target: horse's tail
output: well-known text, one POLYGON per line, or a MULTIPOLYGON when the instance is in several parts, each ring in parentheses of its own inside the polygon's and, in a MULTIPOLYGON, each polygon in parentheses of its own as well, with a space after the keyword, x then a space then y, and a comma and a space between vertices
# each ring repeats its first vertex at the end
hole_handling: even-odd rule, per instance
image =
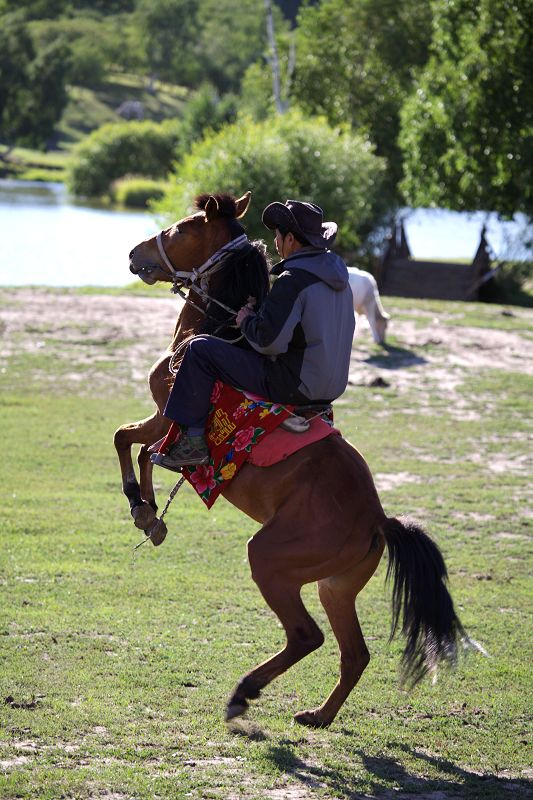
POLYGON ((400 626, 406 641, 402 659, 402 677, 414 687, 428 672, 434 672, 440 663, 456 664, 460 643, 465 647, 471 646, 482 651, 481 647, 469 639, 455 611, 452 599, 447 587, 447 571, 441 551, 436 544, 420 526, 407 519, 389 518, 383 527, 389 558, 386 580, 392 580, 392 605, 393 615, 390 638, 392 639, 400 626))
POLYGON ((385 311, 382 304, 380 295, 377 286, 376 282, 374 296, 375 296, 376 306, 379 314, 383 320, 390 320, 390 314, 385 311))

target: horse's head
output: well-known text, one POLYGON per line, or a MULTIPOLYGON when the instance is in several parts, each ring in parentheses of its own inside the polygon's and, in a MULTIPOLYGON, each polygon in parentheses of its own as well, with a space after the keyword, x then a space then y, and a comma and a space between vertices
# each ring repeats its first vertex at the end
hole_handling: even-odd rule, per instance
POLYGON ((130 271, 150 285, 158 281, 175 282, 176 273, 189 273, 205 264, 210 257, 243 230, 236 220, 244 216, 250 204, 251 192, 246 192, 241 198, 236 199, 229 195, 202 195, 196 199, 197 212, 176 222, 156 235, 136 245, 130 253, 130 271))

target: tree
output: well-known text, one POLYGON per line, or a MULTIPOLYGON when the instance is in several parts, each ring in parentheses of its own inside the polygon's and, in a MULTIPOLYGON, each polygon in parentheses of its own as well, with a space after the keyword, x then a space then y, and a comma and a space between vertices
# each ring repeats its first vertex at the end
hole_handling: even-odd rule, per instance
POLYGON ((162 123, 157 123, 150 121, 105 124, 91 133, 73 149, 67 175, 67 183, 74 194, 95 197, 107 195, 112 191, 112 182, 129 175, 143 176, 154 178, 164 178, 170 170, 173 162, 179 153, 181 138, 181 123, 176 120, 168 120, 162 123))
POLYGON ((135 15, 135 20, 139 47, 144 56, 148 68, 151 74, 167 81, 190 86, 196 86, 205 72, 195 52, 195 48, 198 35, 198 25, 197 18, 198 4, 193 0, 138 0, 135 15))
POLYGON ((431 32, 431 3, 418 0, 324 0, 318 6, 306 7, 299 11, 296 50, 296 66, 292 96, 308 113, 325 114, 332 124, 347 122, 355 128, 365 130, 376 146, 376 152, 388 159, 390 187, 394 188, 401 175, 401 155, 397 145, 400 108, 411 89, 413 68, 426 63, 431 32))
MULTIPOLYGON (((222 92, 238 90, 243 76, 247 67, 263 54, 267 46, 267 40, 263 2, 256 0, 203 0, 198 10, 198 33, 197 58, 202 60, 208 79, 222 92)), ((283 17, 279 14, 280 23, 283 17)))
POLYGON ((3 141, 10 145, 16 143, 34 147, 42 146, 52 133, 55 125, 60 118, 67 101, 65 83, 68 66, 68 49, 60 40, 37 52, 27 31, 23 16, 17 14, 4 16, 0 30, 0 128, 3 141))
POLYGON ((508 216, 519 210, 533 215, 533 68, 531 34, 533 27, 533 6, 530 0, 437 0, 430 59, 403 111, 400 143, 403 151, 405 176, 402 185, 407 201, 418 206, 437 205, 459 210, 492 210, 508 216))
POLYGON ((375 156, 372 146, 365 138, 346 129, 330 127, 324 119, 307 119, 299 112, 294 110, 258 123, 243 118, 196 143, 175 169, 175 173, 169 181, 171 188, 158 210, 173 219, 188 213, 195 196, 204 192, 229 192, 239 196, 246 190, 252 190, 252 205, 246 217, 246 227, 250 235, 263 238, 266 232, 261 222, 261 211, 270 201, 292 197, 311 200, 321 205, 330 218, 339 222, 338 245, 348 254, 359 248, 380 217, 383 209, 382 179, 384 170, 383 160, 375 156))

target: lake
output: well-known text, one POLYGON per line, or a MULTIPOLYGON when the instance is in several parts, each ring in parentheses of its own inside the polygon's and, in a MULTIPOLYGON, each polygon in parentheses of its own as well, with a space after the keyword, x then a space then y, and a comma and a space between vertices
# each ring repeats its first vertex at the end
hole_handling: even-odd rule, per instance
MULTIPOLYGON (((155 233, 160 227, 153 216, 144 212, 121 211, 83 205, 70 198, 62 184, 0 180, 0 227, 2 244, 0 250, 0 285, 92 286, 122 286, 135 281, 128 268, 128 255, 132 247, 143 239, 155 233)), ((495 215, 482 212, 463 214, 440 210, 419 209, 402 211, 408 242, 413 256, 422 259, 472 259, 477 249, 483 224, 487 225, 489 244, 497 257, 525 258, 528 254, 518 240, 523 234, 528 220, 519 214, 514 222, 502 223, 495 215)))
POLYGON ((74 202, 61 183, 41 183, 0 180, 0 227, 1 235, 0 262, 0 285, 87 286, 121 286, 136 280, 129 270, 129 253, 134 245, 157 231, 159 227, 152 216, 144 212, 121 211, 85 206, 74 202))

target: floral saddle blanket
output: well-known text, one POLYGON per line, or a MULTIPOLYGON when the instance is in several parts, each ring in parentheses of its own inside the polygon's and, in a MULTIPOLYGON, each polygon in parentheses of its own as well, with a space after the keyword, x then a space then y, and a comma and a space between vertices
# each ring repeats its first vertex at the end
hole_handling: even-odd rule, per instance
MULTIPOLYGON (((183 468, 182 473, 209 509, 246 460, 258 466, 269 466, 287 457, 303 447, 338 431, 332 427, 332 420, 327 422, 321 417, 314 418, 306 432, 296 433, 284 430, 279 427, 287 418, 294 416, 294 406, 277 404, 218 381, 214 387, 206 429, 206 436, 210 452, 210 458, 207 464, 183 468)), ((178 439, 181 432, 179 425, 173 423, 168 434, 159 448, 159 452, 165 452, 178 439)))

